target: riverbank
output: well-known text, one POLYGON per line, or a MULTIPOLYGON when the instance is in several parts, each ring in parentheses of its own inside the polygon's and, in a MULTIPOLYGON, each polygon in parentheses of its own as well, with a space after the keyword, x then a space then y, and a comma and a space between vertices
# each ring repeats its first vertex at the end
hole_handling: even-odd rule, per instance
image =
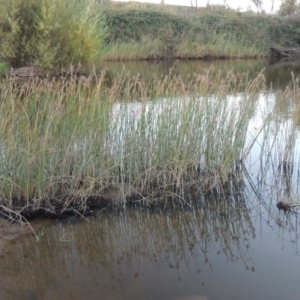
POLYGON ((115 4, 113 8, 107 9, 103 15, 105 22, 108 26, 108 35, 106 39, 106 49, 103 59, 110 60, 143 59, 168 59, 172 58, 187 59, 214 59, 237 58, 253 58, 264 57, 269 54, 267 45, 263 40, 258 38, 257 34, 262 31, 270 20, 268 16, 263 16, 252 13, 242 13, 220 6, 209 8, 200 8, 196 10, 185 7, 173 7, 161 5, 142 5, 135 3, 131 5, 115 4), (118 26, 122 26, 122 30, 117 30, 118 26))
POLYGON ((67 68, 71 65, 87 67, 93 65, 98 65, 104 60, 109 60, 192 59, 258 58, 270 56, 270 46, 277 45, 293 47, 298 46, 298 15, 287 16, 248 12, 242 12, 230 9, 224 6, 209 6, 205 8, 199 8, 152 4, 136 3, 118 3, 106 1, 103 5, 95 1, 62 1, 53 3, 49 0, 40 1, 34 0, 27 1, 17 0, 12 3, 7 4, 5 0, 0 0, 5 2, 4 8, 0 13, 0 37, 2 41, 0 56, 9 65, 14 67, 27 66, 36 66, 50 70, 67 68))

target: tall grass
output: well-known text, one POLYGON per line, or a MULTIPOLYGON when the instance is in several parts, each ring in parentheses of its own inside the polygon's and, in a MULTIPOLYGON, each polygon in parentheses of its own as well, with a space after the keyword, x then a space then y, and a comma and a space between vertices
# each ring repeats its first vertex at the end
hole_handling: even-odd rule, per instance
POLYGON ((150 39, 147 37, 142 37, 141 42, 134 41, 128 42, 121 42, 111 43, 104 48, 102 58, 107 61, 114 60, 136 60, 153 59, 162 57, 162 53, 161 50, 164 46, 162 42, 158 39, 150 39))
POLYGON ((138 76, 132 76, 124 70, 108 87, 105 83, 105 70, 98 76, 79 79, 75 77, 58 81, 43 81, 34 79, 26 86, 16 92, 11 84, 1 82, 1 93, 3 97, 0 107, 2 117, 0 122, 1 166, 0 190, 1 208, 11 208, 28 212, 45 211, 50 214, 59 214, 69 209, 85 209, 87 205, 100 205, 102 200, 143 200, 149 202, 171 196, 180 196, 182 190, 194 187, 205 190, 221 186, 239 175, 237 169, 240 160, 244 158, 245 150, 257 136, 257 131, 251 132, 252 141, 248 141, 248 124, 254 113, 257 98, 264 83, 264 78, 261 72, 254 80, 249 80, 248 75, 229 72, 222 78, 211 74, 211 70, 191 76, 184 82, 180 76, 169 74, 161 78, 153 77, 151 84, 147 84, 138 76), (120 196, 107 197, 109 192, 114 192, 120 196))
MULTIPOLYGON (((206 173, 226 177, 239 153, 231 153, 233 149, 238 152, 245 135, 245 128, 234 124, 245 119, 242 113, 239 120, 232 113, 227 101, 219 99, 225 95, 202 98, 186 94, 185 86, 179 87, 179 91, 185 91, 185 101, 175 95, 178 90, 169 89, 169 98, 156 104, 144 98, 139 104, 112 104, 120 97, 131 100, 132 91, 137 86, 140 94, 146 96, 149 91, 138 78, 126 78, 126 74, 116 79, 109 90, 103 86, 103 75, 97 79, 94 89, 86 88, 72 80, 58 83, 32 83, 21 97, 13 92, 12 87, 2 86, 3 92, 8 100, 1 103, 1 114, 11 116, 1 120, 2 161, 1 168, 2 178, 1 199, 12 207, 14 199, 38 206, 45 199, 59 199, 65 205, 78 199, 82 205, 89 197, 101 196, 101 192, 108 188, 115 188, 123 190, 124 185, 130 185, 130 193, 148 196, 152 189, 166 190, 173 185, 179 186, 188 169, 199 167, 201 160, 206 173), (228 137, 228 145, 224 148, 224 122, 230 127, 239 128, 237 132, 225 132, 228 137), (213 150, 222 141, 216 154, 213 150)), ((166 77, 155 82, 153 89, 165 93, 167 89, 178 84, 178 78, 166 77)), ((246 100, 243 104, 243 113, 249 114, 252 102, 246 100)), ((207 89, 209 89, 209 74, 206 74, 207 89)), ((191 86, 195 87, 200 83, 196 80, 191 86)))
POLYGON ((178 45, 175 54, 176 57, 185 58, 256 58, 264 56, 263 52, 255 43, 250 45, 244 40, 241 41, 231 36, 226 34, 222 35, 212 33, 212 37, 204 43, 196 40, 182 39, 178 45))

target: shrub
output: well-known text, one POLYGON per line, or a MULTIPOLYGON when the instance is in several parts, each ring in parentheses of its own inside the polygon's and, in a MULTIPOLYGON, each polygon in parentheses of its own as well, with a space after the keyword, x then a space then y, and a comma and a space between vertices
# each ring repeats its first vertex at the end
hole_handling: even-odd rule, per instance
POLYGON ((143 36, 147 36, 151 38, 155 38, 159 37, 163 39, 170 38, 182 33, 193 25, 186 19, 169 12, 160 12, 156 10, 146 10, 141 8, 139 9, 120 9, 116 10, 112 9, 106 10, 103 15, 103 19, 108 29, 108 34, 106 40, 107 43, 119 41, 117 42, 141 41, 143 36), (164 32, 168 32, 167 38, 164 32))
POLYGON ((64 66, 70 64, 86 64, 95 60, 100 53, 103 37, 103 31, 101 31, 99 13, 96 15, 95 11, 100 12, 100 8, 99 3, 95 0, 86 1, 70 0, 16 0, 12 1, 0 0, 0 38, 2 42, 2 46, 0 50, 0 55, 5 61, 14 66, 27 65, 36 65, 44 67, 53 68, 64 66))
POLYGON ((0 56, 9 63, 13 65, 20 65, 34 61, 37 51, 37 32, 35 28, 35 16, 40 13, 40 5, 38 0, 16 0, 12 1, 0 0, 0 39, 1 41, 0 56))

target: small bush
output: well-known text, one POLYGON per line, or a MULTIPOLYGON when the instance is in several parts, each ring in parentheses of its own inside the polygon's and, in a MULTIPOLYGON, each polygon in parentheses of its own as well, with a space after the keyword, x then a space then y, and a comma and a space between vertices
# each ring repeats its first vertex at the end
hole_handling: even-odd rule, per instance
POLYGON ((48 68, 54 68, 72 64, 86 64, 92 61, 95 61, 95 57, 100 54, 103 37, 103 33, 101 30, 99 14, 101 10, 97 1, 90 0, 86 2, 75 0, 16 0, 12 1, 0 0, 0 38, 2 42, 0 51, 0 55, 5 61, 14 66, 27 65, 36 65, 48 68))

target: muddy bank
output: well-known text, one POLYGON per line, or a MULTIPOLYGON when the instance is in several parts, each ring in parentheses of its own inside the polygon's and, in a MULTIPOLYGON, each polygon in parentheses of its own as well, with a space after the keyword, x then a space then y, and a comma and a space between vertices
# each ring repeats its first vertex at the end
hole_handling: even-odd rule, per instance
POLYGON ((63 197, 61 195, 51 199, 39 199, 41 200, 33 199, 28 201, 22 198, 14 198, 11 205, 8 203, 3 203, 0 207, 0 212, 5 216, 12 220, 18 220, 23 217, 28 220, 34 219, 39 217, 56 219, 59 218, 63 218, 71 216, 86 217, 91 215, 104 208, 110 209, 114 209, 121 206, 121 204, 125 204, 129 206, 136 205, 142 205, 151 206, 152 201, 143 201, 147 197, 141 193, 134 193, 129 186, 124 186, 123 190, 115 188, 105 188, 99 196, 92 196, 84 198, 84 199, 75 195, 63 197))
MULTIPOLYGON (((133 188, 128 184, 124 184, 123 188, 110 187, 104 188, 98 195, 84 196, 80 196, 79 191, 75 191, 73 195, 65 195, 59 194, 54 198, 34 199, 26 200, 25 198, 15 197, 11 203, 3 201, 0 207, 0 212, 12 220, 18 220, 22 218, 29 220, 35 219, 40 217, 45 218, 59 219, 74 216, 81 218, 90 216, 97 213, 97 211, 104 209, 111 210, 118 210, 125 206, 141 209, 158 209, 177 206, 184 206, 188 203, 178 196, 179 190, 175 186, 163 188, 156 185, 148 193, 139 191, 133 188)), ((197 199, 197 189, 196 185, 191 185, 187 191, 191 198, 197 199)))

